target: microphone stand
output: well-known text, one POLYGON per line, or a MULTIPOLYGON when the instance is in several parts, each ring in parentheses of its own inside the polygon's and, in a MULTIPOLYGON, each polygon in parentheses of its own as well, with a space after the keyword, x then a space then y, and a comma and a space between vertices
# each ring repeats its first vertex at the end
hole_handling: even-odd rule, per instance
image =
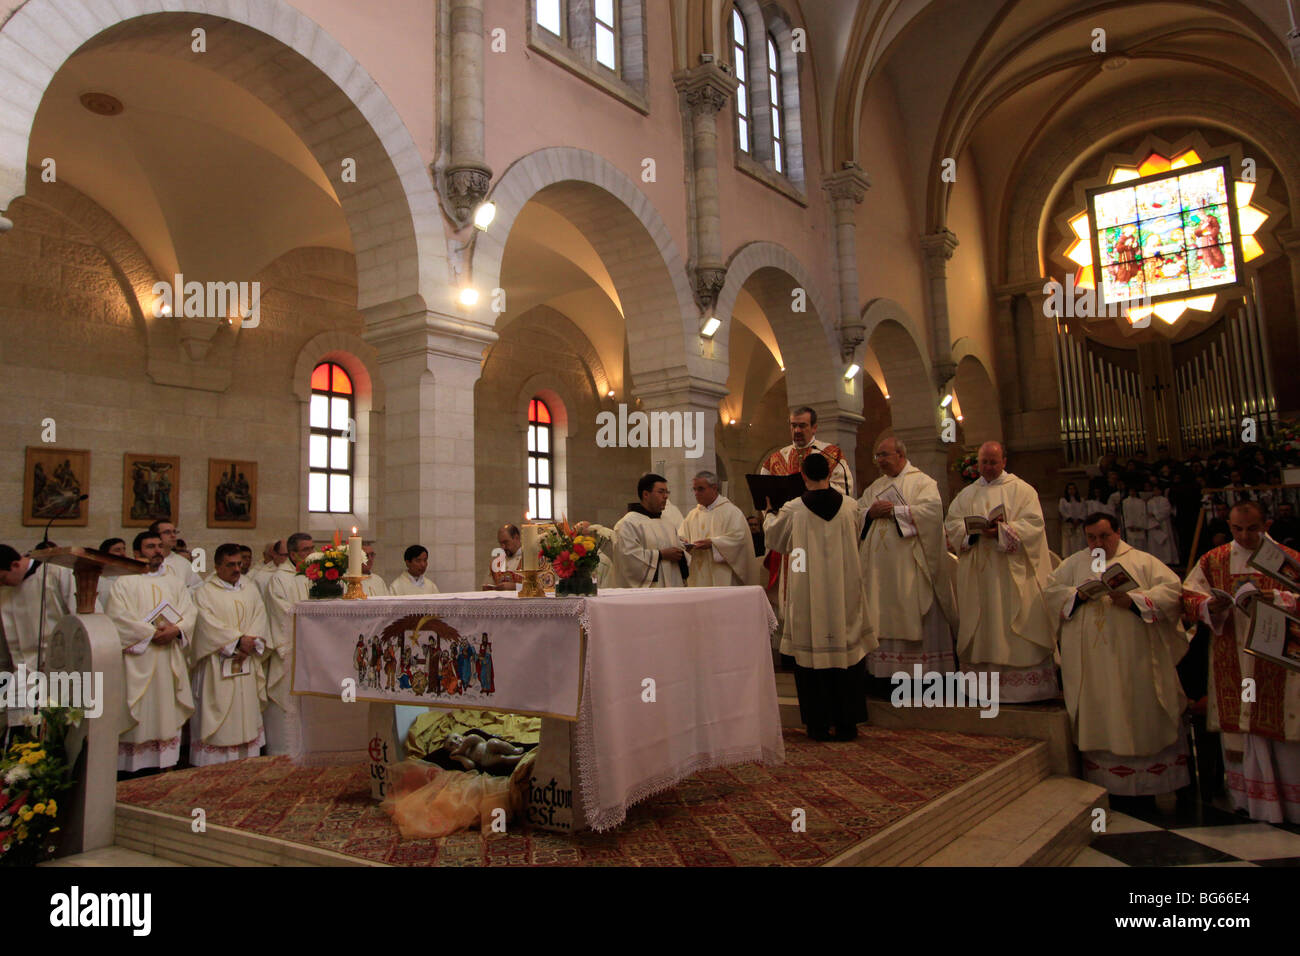
MULTIPOLYGON (((44 614, 46 601, 46 588, 48 575, 49 561, 44 561, 42 571, 40 613, 38 627, 38 652, 37 669, 38 673, 43 673, 44 649, 43 635, 45 620, 44 614)), ((45 545, 48 541, 48 532, 54 521, 64 516, 75 505, 88 499, 88 494, 84 494, 79 497, 67 503, 48 521, 43 533, 41 545, 45 545)))

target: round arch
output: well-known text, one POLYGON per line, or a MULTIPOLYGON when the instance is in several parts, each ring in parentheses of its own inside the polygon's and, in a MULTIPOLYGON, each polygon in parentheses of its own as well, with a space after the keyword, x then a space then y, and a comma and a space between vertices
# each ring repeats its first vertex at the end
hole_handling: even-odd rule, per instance
POLYGON ((304 142, 331 179, 351 231, 357 262, 358 308, 363 309, 407 297, 436 301, 435 291, 446 287, 446 255, 441 246, 441 220, 435 191, 418 149, 395 108, 369 73, 324 29, 284 0, 168 0, 164 10, 158 0, 116 0, 112 5, 91 0, 27 0, 0 28, 0 107, 6 128, 22 133, 0 137, 0 211, 26 190, 28 144, 36 113, 53 76, 72 55, 83 49, 121 49, 166 56, 183 56, 190 50, 190 31, 199 25, 207 32, 208 48, 202 64, 231 78, 276 111, 304 142), (344 183, 338 174, 346 157, 367 172, 354 183, 344 183))
POLYGON ((889 391, 890 414, 893 431, 909 442, 922 434, 937 436, 936 414, 937 398, 931 387, 931 377, 924 342, 914 320, 900 304, 890 299, 878 298, 869 303, 862 314, 866 337, 855 354, 855 360, 861 365, 867 348, 871 349, 879 364, 889 391))

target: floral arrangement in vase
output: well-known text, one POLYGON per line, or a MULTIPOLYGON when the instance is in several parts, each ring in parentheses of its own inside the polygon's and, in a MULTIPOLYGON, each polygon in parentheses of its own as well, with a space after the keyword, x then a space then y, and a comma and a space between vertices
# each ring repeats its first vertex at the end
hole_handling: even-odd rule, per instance
POLYGON ((1279 420, 1275 426, 1272 435, 1268 441, 1269 449, 1282 464, 1290 466, 1300 463, 1300 422, 1285 420, 1279 420))
POLYGON ((343 576, 348 566, 348 554, 345 548, 338 545, 310 553, 299 569, 298 573, 306 576, 311 583, 309 598, 320 599, 341 597, 344 590, 343 576))
POLYGON ((962 479, 967 483, 972 483, 980 478, 980 474, 978 466, 978 451, 971 451, 962 455, 957 464, 958 471, 962 479))
POLYGON ((599 547, 606 539, 590 530, 586 522, 580 522, 575 526, 562 519, 541 540, 541 552, 549 561, 552 569, 557 577, 556 596, 594 595, 598 592, 594 576, 599 564, 599 547))
POLYGON ((17 730, 7 750, 0 758, 0 866, 33 866, 53 857, 58 842, 60 810, 57 798, 72 786, 72 763, 67 752, 66 741, 69 730, 80 725, 85 715, 80 709, 51 707, 29 717, 23 727, 17 730))

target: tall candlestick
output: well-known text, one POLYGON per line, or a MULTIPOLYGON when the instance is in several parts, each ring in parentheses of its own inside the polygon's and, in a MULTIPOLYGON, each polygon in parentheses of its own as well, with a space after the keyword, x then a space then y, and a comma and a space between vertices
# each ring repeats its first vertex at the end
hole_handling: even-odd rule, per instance
POLYGON ((348 541, 348 563, 347 576, 354 577, 360 577, 363 573, 362 568, 364 561, 361 539, 357 534, 357 528, 354 527, 348 541))
POLYGON ((534 524, 525 524, 522 528, 522 569, 528 571, 534 571, 539 569, 539 556, 540 546, 539 527, 534 524))

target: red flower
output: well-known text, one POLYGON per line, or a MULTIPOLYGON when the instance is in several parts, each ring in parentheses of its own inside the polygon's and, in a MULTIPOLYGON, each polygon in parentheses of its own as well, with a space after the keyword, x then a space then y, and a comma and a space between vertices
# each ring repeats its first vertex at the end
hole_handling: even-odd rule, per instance
POLYGON ((586 548, 583 544, 579 543, 573 546, 573 552, 580 557, 588 553, 586 548))
POLYGON ((320 577, 320 569, 318 565, 309 565, 305 570, 305 575, 313 581, 320 577))
POLYGON ((571 556, 569 550, 564 550, 558 555, 557 559, 561 562, 568 562, 571 556))
POLYGON ((325 573, 325 579, 332 581, 339 579, 339 571, 335 568, 330 568, 325 573))
POLYGON ((17 797, 14 800, 4 812, 10 815, 16 813, 26 803, 29 796, 29 791, 24 791, 17 797))

